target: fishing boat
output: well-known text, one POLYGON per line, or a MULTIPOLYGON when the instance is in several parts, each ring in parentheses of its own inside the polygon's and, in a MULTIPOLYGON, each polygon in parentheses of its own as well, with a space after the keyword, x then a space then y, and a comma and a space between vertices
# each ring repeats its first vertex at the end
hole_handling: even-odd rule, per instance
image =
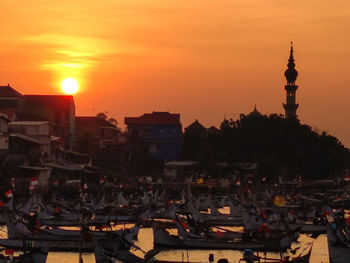
POLYGON ((167 247, 175 249, 179 249, 183 248, 188 249, 232 249, 241 250, 251 248, 258 251, 277 251, 284 250, 290 247, 293 240, 293 237, 290 235, 286 235, 281 237, 268 240, 262 240, 252 239, 248 240, 242 239, 223 239, 219 237, 215 238, 204 237, 199 235, 197 236, 188 232, 177 222, 178 231, 178 235, 170 234, 167 230, 154 225, 153 228, 154 243, 154 247, 167 247))
MULTIPOLYGON (((0 239, 0 246, 17 250, 22 250, 24 246, 31 249, 35 248, 39 248, 46 247, 51 251, 79 251, 81 246, 81 250, 86 252, 90 252, 94 251, 94 245, 90 236, 89 239, 85 239, 82 245, 80 245, 80 241, 77 239, 72 240, 72 239, 67 238, 60 240, 35 240, 27 239, 23 240, 17 239, 0 239)), ((103 244, 103 246, 109 249, 113 249, 112 239, 107 240, 103 240, 99 241, 103 244)))
POLYGON ((326 227, 327 233, 327 237, 329 256, 330 262, 335 263, 348 263, 350 258, 350 235, 348 227, 346 225, 337 223, 329 218, 329 222, 326 227))
MULTIPOLYGON (((38 226, 36 220, 33 221, 35 225, 31 227, 30 218, 27 222, 23 217, 17 217, 17 221, 15 222, 7 216, 6 220, 9 239, 0 239, 0 246, 16 249, 22 249, 23 247, 36 248, 46 247, 53 251, 78 251, 81 245, 81 240, 83 239, 82 251, 93 251, 94 247, 92 240, 92 236, 91 231, 88 227, 84 227, 83 230, 68 230, 45 226, 38 226)), ((132 228, 127 228, 115 231, 93 231, 95 237, 107 247, 112 248, 113 240, 119 236, 122 236, 129 240, 132 240, 136 238, 140 228, 137 225, 132 228)))
MULTIPOLYGON (((68 230, 55 227, 54 226, 44 225, 34 216, 28 217, 27 221, 23 216, 14 214, 12 219, 9 215, 6 218, 6 223, 8 231, 8 235, 10 239, 20 239, 43 240, 49 240, 80 239, 80 230, 68 230)), ((128 234, 132 239, 137 239, 139 231, 139 226, 135 225, 135 226, 131 228, 127 228, 115 231, 101 231, 103 230, 94 231, 95 236, 99 239, 103 239, 112 234, 120 235, 124 235, 128 234)))
POLYGON ((294 257, 286 256, 282 253, 280 253, 280 258, 271 258, 267 257, 265 252, 263 256, 259 255, 259 253, 255 253, 252 249, 248 249, 244 250, 243 254, 243 258, 241 258, 238 262, 238 263, 242 262, 251 263, 309 263, 310 258, 313 245, 313 243, 310 243, 301 251, 299 255, 294 257))

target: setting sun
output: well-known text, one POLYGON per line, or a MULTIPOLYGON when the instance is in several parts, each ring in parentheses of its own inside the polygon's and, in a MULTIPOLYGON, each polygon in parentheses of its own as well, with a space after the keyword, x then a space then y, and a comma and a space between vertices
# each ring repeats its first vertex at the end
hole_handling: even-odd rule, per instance
POLYGON ((67 78, 63 80, 61 87, 64 93, 69 94, 71 95, 76 93, 78 89, 78 84, 76 80, 72 78, 67 78))

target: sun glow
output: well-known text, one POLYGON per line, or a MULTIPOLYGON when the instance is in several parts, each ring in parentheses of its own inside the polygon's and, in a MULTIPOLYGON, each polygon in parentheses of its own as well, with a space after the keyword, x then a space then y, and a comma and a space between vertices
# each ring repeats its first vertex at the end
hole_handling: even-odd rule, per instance
POLYGON ((73 78, 67 78, 65 79, 64 79, 61 85, 62 91, 67 94, 71 95, 75 94, 78 90, 78 85, 77 81, 73 78))

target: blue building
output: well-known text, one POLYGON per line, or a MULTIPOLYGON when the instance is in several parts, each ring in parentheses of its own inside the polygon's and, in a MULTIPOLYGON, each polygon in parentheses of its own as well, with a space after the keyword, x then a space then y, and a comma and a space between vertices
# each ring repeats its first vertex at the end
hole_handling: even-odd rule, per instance
POLYGON ((155 160, 179 160, 181 153, 182 126, 180 120, 180 114, 171 114, 168 112, 154 112, 152 113, 146 113, 139 117, 125 117, 124 123, 127 125, 129 136, 136 146, 137 151, 144 151, 149 153, 155 160))

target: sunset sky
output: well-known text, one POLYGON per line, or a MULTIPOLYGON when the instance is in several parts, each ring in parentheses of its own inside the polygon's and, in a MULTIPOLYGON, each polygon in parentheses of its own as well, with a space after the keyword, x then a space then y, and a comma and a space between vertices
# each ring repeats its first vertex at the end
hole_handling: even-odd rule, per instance
POLYGON ((75 78, 79 85, 79 90, 74 96, 77 115, 95 115, 99 112, 108 112, 108 116, 116 118, 121 125, 125 116, 139 116, 146 112, 159 111, 168 111, 181 114, 182 124, 186 126, 196 119, 206 126, 219 126, 224 116, 236 118, 242 113, 250 113, 256 103, 258 110, 263 113, 284 113, 282 103, 285 99, 285 79, 283 75, 289 55, 290 41, 294 42, 296 68, 299 72, 297 98, 300 105, 298 112, 301 122, 338 137, 346 146, 350 147, 350 0, 216 0, 123 0, 62 0, 58 1, 38 0, 0 0, 0 85, 10 85, 23 94, 62 94, 60 84, 66 78, 75 78))

